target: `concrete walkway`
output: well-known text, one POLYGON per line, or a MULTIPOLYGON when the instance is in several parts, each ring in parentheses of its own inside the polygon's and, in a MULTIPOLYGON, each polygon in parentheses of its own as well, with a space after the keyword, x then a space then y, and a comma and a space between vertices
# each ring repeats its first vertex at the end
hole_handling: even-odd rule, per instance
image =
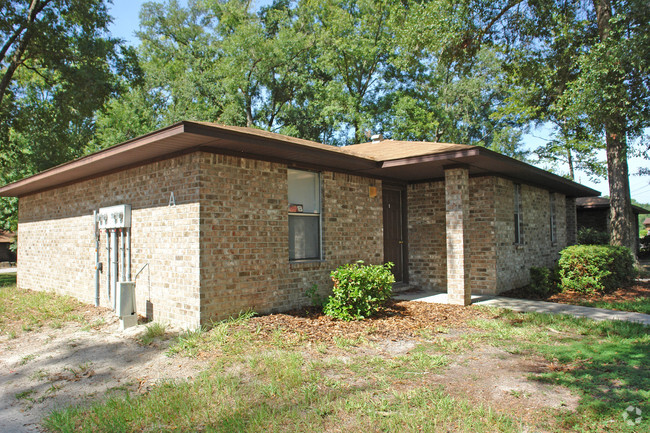
POLYGON ((17 272, 17 268, 0 268, 0 274, 16 274, 17 272))
MULTIPOLYGON (((646 314, 611 310, 596 308, 531 300, 494 296, 472 295, 472 303, 475 305, 495 307, 508 309, 519 312, 530 312, 571 315, 577 317, 583 317, 595 320, 620 320, 639 323, 650 326, 650 315, 646 314)), ((447 293, 418 291, 420 292, 414 292, 398 293, 393 297, 397 300, 409 300, 425 302, 447 304, 447 293)))

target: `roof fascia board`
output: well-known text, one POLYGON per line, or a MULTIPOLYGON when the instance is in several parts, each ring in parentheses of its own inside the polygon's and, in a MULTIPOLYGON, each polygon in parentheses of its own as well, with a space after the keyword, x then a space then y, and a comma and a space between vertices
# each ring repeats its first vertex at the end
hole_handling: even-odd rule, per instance
POLYGON ((480 154, 515 165, 532 172, 537 176, 547 179, 554 182, 562 183, 573 189, 584 191, 584 196, 600 196, 601 193, 598 191, 552 173, 529 164, 485 148, 480 148, 480 154))
MULTIPOLYGON (((338 147, 310 141, 305 139, 303 143, 298 143, 287 140, 261 135, 251 134, 244 131, 231 130, 217 126, 213 126, 190 122, 185 122, 185 132, 187 133, 205 136, 218 139, 229 140, 239 140, 244 139, 255 142, 257 144, 265 144, 269 142, 279 145, 303 151, 306 153, 318 153, 343 160, 351 161, 362 166, 358 169, 369 169, 376 168, 380 165, 377 161, 367 158, 342 152, 338 147)), ((259 155, 248 153, 251 157, 261 158, 264 155, 259 155)), ((277 158, 285 162, 294 162, 287 159, 277 158)))
POLYGON ((479 149, 475 147, 470 149, 458 151, 459 150, 434 154, 411 157, 385 161, 381 162, 381 168, 386 168, 397 167, 414 164, 449 160, 470 157, 479 155, 479 149))
POLYGON ((178 135, 184 132, 184 122, 180 122, 165 128, 130 140, 107 148, 94 153, 66 163, 56 166, 33 175, 15 182, 11 183, 0 188, 0 196, 13 190, 22 188, 36 182, 42 183, 55 176, 63 172, 74 170, 81 166, 106 158, 114 156, 130 150, 136 149, 156 141, 178 135))

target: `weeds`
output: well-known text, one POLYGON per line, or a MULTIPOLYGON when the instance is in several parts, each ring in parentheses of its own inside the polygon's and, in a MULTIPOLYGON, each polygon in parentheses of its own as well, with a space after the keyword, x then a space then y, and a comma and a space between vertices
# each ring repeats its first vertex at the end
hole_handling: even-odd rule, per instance
POLYGON ((147 325, 143 334, 139 338, 139 340, 142 345, 148 345, 152 343, 157 338, 164 339, 166 330, 166 325, 158 322, 154 322, 147 325))

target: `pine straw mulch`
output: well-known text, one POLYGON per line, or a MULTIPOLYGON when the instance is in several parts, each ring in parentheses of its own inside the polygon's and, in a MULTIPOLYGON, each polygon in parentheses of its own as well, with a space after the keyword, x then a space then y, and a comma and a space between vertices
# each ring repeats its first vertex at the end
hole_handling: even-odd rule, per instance
POLYGON ((363 320, 349 322, 333 319, 323 314, 321 310, 314 307, 303 308, 279 314, 265 315, 251 318, 246 324, 249 328, 267 334, 279 329, 300 336, 302 340, 330 342, 337 338, 355 339, 360 337, 372 340, 379 339, 389 339, 394 340, 421 337, 424 330, 430 333, 445 332, 453 328, 467 328, 469 321, 481 318, 493 318, 494 314, 480 308, 437 304, 412 301, 391 301, 384 310, 374 317, 363 320))
POLYGON ((604 293, 586 294, 570 290, 557 293, 547 297, 541 297, 528 291, 526 287, 502 293, 501 296, 548 301, 549 302, 578 305, 585 302, 594 302, 598 301, 615 302, 633 300, 641 298, 650 298, 650 281, 646 280, 636 280, 634 285, 626 288, 622 288, 610 293, 604 293))

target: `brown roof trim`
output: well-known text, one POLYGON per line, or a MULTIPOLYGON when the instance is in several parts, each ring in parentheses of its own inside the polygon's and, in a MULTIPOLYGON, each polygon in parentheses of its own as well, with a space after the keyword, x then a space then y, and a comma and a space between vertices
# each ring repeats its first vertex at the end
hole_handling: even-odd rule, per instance
POLYGON ((44 171, 0 188, 0 196, 21 196, 62 186, 166 158, 199 150, 257 159, 276 161, 293 166, 312 166, 324 169, 403 183, 417 182, 422 179, 436 177, 444 164, 466 164, 470 169, 470 175, 487 174, 509 177, 527 183, 534 183, 550 189, 562 192, 569 196, 597 196, 599 192, 536 167, 478 146, 457 145, 462 149, 453 148, 443 152, 422 153, 421 145, 414 150, 414 156, 396 159, 380 160, 362 152, 355 154, 346 149, 251 128, 227 126, 204 122, 182 121, 167 127, 44 171))
POLYGON ((554 185, 561 185, 570 189, 577 190, 575 195, 572 197, 591 196, 600 196, 600 192, 571 180, 518 160, 491 150, 486 148, 481 147, 479 150, 481 155, 488 156, 497 160, 503 161, 527 171, 531 172, 543 180, 543 181, 536 180, 534 183, 545 186, 550 187, 554 185))
MULTIPOLYGON (((48 189, 59 185, 73 183, 79 181, 80 177, 71 174, 81 168, 105 159, 118 157, 131 150, 138 149, 155 142, 182 134, 184 129, 184 123, 180 122, 170 126, 99 151, 94 153, 48 169, 36 174, 4 186, 0 188, 0 196, 20 196, 37 191, 48 189)), ((116 161, 116 167, 98 172, 93 175, 89 174, 80 178, 88 178, 114 171, 117 168, 121 168, 125 165, 134 165, 132 164, 120 164, 116 161)))
POLYGON ((453 159, 470 157, 479 155, 479 149, 475 147, 471 149, 459 151, 453 151, 435 154, 412 157, 385 161, 381 164, 381 168, 397 167, 415 164, 448 160, 453 159))
POLYGON ((184 121, 116 145, 52 168, 0 188, 0 196, 22 196, 99 176, 157 160, 164 157, 201 149, 259 158, 274 157, 279 160, 336 167, 351 172, 378 167, 378 163, 369 159, 343 153, 336 147, 250 128, 233 127, 206 123, 184 121), (245 152, 252 147, 253 151, 245 152))

